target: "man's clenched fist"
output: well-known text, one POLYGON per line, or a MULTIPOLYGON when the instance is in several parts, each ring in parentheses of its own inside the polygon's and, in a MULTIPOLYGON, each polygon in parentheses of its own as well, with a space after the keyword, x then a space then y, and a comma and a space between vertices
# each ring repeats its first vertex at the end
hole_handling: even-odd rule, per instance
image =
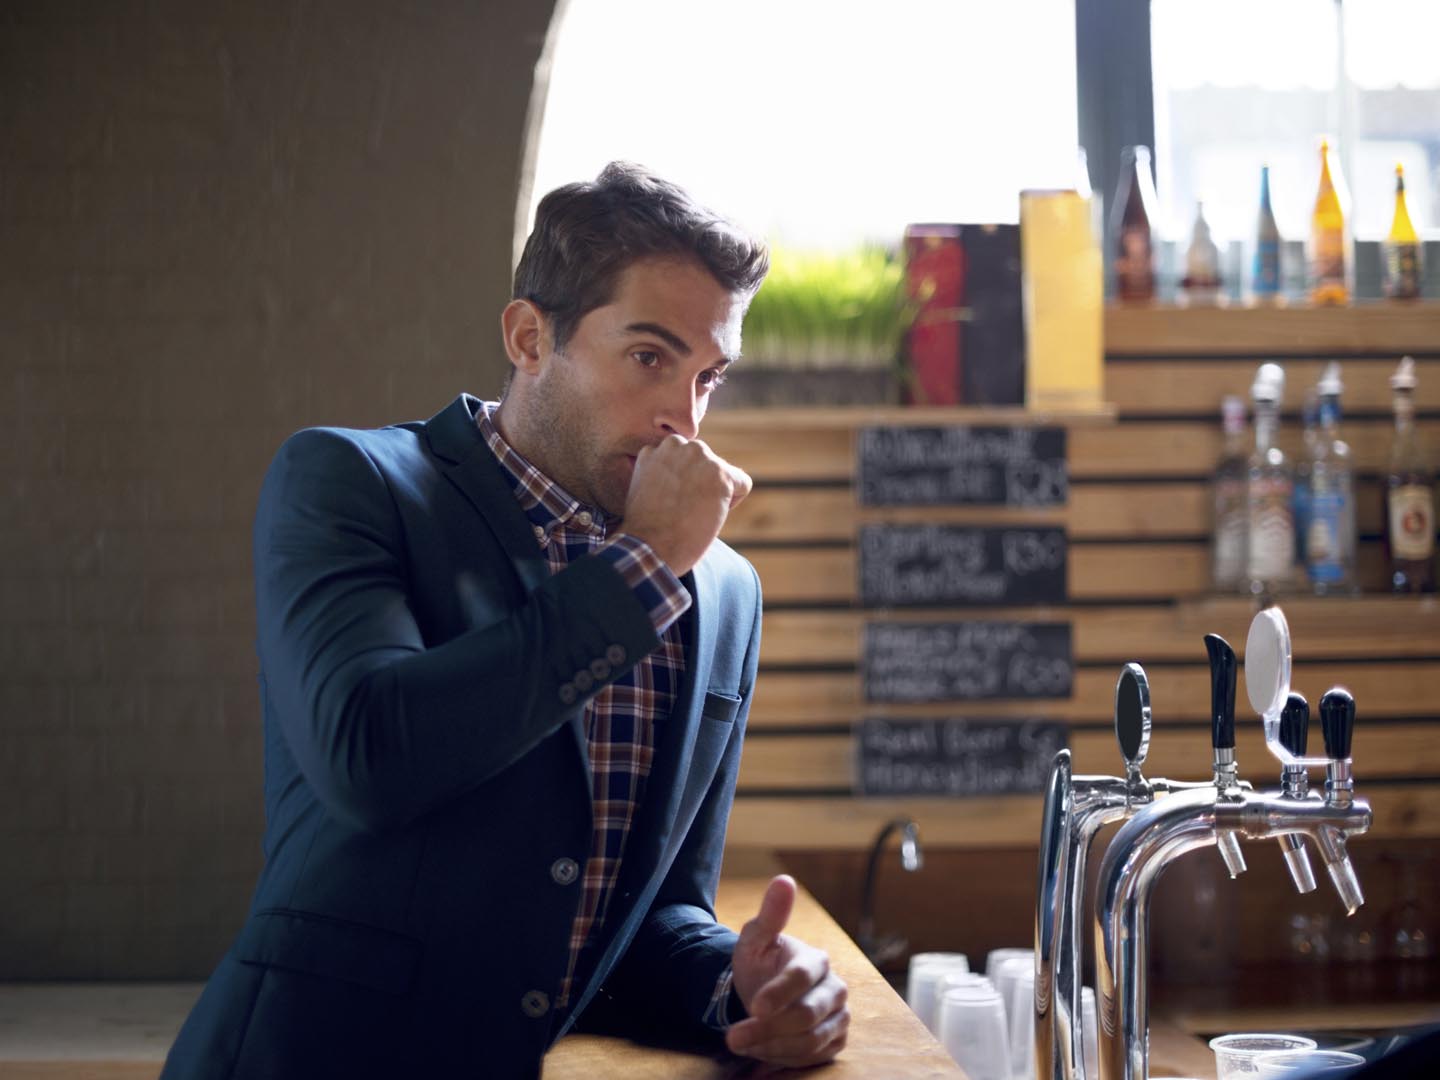
POLYGON ((742 500, 754 486, 748 474, 717 456, 703 441, 671 434, 657 445, 640 449, 635 463, 621 527, 626 532, 647 542, 678 577, 690 572, 719 533, 731 508, 742 500))

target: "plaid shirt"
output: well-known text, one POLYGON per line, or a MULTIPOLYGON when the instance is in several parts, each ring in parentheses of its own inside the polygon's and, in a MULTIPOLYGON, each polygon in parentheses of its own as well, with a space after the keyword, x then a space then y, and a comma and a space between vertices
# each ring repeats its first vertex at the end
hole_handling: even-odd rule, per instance
POLYGON ((657 724, 669 717, 684 670, 684 643, 679 618, 689 607, 692 599, 673 573, 645 542, 622 532, 607 541, 605 513, 584 506, 527 461, 503 440, 490 415, 496 404, 486 402, 477 418, 481 433, 501 464, 553 573, 561 571, 571 561, 591 554, 611 561, 647 609, 661 641, 659 646, 587 703, 584 712, 592 778, 594 829, 591 849, 584 868, 581 905, 571 930, 569 966, 556 1005, 566 1006, 584 946, 604 923, 609 896, 617 878, 630 826, 651 768, 657 724))

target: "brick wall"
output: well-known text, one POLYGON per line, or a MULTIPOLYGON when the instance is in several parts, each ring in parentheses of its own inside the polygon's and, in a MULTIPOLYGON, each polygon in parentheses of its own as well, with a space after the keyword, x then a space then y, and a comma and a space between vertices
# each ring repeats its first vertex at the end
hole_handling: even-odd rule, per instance
POLYGON ((260 723, 255 679, 249 526, 263 470, 283 436, 306 424, 370 425, 431 415, 462 389, 493 394, 504 369, 495 317, 507 294, 517 177, 533 72, 553 4, 511 0, 335 0, 327 3, 169 0, 11 0, 0 8, 0 979, 197 977, 206 975, 241 921, 260 860, 260 723))

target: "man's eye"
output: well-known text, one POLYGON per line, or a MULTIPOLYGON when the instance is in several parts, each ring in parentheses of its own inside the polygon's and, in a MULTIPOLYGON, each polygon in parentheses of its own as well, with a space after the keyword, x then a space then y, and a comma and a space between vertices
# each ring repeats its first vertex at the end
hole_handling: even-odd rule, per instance
POLYGON ((701 385, 711 389, 717 388, 725 383, 726 377, 724 373, 714 369, 701 372, 697 378, 697 380, 701 385))
POLYGON ((660 362, 660 353, 647 350, 640 350, 631 355, 644 367, 650 368, 658 366, 660 362))

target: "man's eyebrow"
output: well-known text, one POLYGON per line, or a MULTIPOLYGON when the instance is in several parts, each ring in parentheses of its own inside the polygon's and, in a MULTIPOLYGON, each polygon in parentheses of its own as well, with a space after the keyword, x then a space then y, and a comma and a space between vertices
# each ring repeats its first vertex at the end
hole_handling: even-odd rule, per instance
POLYGON ((672 331, 659 324, 650 322, 637 322, 625 326, 625 332, 649 334, 659 338, 680 354, 687 357, 693 352, 691 346, 679 336, 672 331))

